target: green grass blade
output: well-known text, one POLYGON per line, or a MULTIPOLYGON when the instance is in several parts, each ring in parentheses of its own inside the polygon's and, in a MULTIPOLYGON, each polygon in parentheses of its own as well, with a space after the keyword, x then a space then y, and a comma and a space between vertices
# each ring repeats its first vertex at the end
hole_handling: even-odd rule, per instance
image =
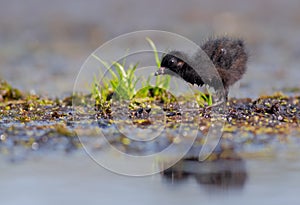
POLYGON ((209 91, 208 101, 206 102, 208 102, 208 106, 212 105, 213 103, 212 95, 209 91))
POLYGON ((106 69, 109 70, 110 74, 112 75, 113 79, 117 79, 118 78, 114 71, 112 70, 110 65, 105 61, 101 59, 93 53, 92 56, 94 58, 97 60, 102 64, 103 64, 106 69))
POLYGON ((109 64, 101 59, 93 53, 92 56, 94 58, 100 62, 102 64, 108 69, 110 68, 109 64))
POLYGON ((137 62, 134 66, 131 66, 133 67, 128 70, 128 78, 130 79, 134 79, 135 75, 134 77, 134 74, 137 68, 138 64, 137 62))
POLYGON ((160 67, 161 65, 161 63, 160 58, 159 58, 157 49, 153 41, 148 37, 146 37, 146 39, 153 50, 154 54, 157 67, 160 67))
POLYGON ((167 90, 168 89, 170 84, 171 76, 164 76, 165 80, 164 78, 163 81, 162 87, 167 90))
POLYGON ((116 68, 120 78, 120 80, 128 78, 127 77, 127 76, 126 72, 124 68, 120 63, 116 62, 113 63, 113 64, 116 68))
MULTIPOLYGON (((126 57, 124 57, 122 62, 122 66, 125 67, 126 63, 126 57)), ((129 52, 129 47, 127 50, 126 48, 125 56, 127 56, 129 52)))

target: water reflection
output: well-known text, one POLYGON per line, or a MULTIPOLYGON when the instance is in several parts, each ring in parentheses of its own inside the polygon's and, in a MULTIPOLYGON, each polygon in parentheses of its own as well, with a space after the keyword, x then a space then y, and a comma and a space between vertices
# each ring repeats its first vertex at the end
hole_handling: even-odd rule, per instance
POLYGON ((220 159, 213 161, 207 161, 201 162, 194 160, 190 160, 186 159, 178 162, 178 163, 161 173, 163 177, 167 183, 176 184, 185 182, 189 179, 192 178, 202 187, 209 190, 228 189, 242 189, 247 181, 247 175, 245 163, 242 159, 220 159))

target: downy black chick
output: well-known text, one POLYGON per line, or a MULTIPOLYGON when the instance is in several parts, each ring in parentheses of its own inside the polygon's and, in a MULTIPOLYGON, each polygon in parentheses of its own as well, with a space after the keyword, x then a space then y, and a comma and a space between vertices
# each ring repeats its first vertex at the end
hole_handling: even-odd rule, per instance
POLYGON ((161 65, 158 71, 156 71, 155 75, 174 74, 174 73, 178 75, 186 81, 192 84, 196 84, 199 86, 206 84, 215 88, 216 92, 221 92, 222 96, 221 101, 227 100, 229 87, 242 78, 243 75, 246 71, 246 65, 248 58, 243 41, 239 39, 234 39, 223 37, 224 38, 213 39, 209 40, 201 46, 201 50, 197 51, 193 56, 189 56, 183 52, 177 51, 173 51, 165 55, 162 60, 161 65))

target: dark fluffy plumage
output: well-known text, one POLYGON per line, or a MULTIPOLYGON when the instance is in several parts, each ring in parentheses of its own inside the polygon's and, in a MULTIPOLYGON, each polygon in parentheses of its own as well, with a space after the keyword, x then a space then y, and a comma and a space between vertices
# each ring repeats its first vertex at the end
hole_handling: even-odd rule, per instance
POLYGON ((207 84, 218 90, 223 90, 220 88, 224 87, 224 92, 225 98, 227 98, 229 86, 232 85, 240 79, 246 71, 246 64, 248 58, 243 41, 239 39, 232 39, 224 37, 223 38, 213 39, 209 40, 201 46, 201 50, 192 56, 190 57, 185 53, 178 51, 173 51, 165 55, 162 60, 161 67, 155 74, 156 75, 176 73, 186 81, 192 84, 196 84, 200 86, 207 84))

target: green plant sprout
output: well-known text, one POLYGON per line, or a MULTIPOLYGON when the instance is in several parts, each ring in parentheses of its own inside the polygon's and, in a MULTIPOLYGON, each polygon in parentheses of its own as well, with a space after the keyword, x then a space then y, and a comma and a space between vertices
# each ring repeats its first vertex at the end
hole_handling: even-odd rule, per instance
POLYGON ((113 62, 111 66, 109 64, 98 57, 96 55, 92 54, 92 56, 104 65, 107 70, 108 70, 112 77, 113 78, 109 80, 105 78, 102 81, 102 86, 98 83, 96 77, 94 80, 94 86, 92 86, 92 93, 96 96, 93 98, 97 99, 101 98, 100 103, 101 104, 109 100, 109 96, 113 93, 115 98, 118 99, 128 100, 132 99, 136 92, 135 88, 137 83, 139 79, 135 76, 135 72, 138 65, 139 64, 132 65, 131 64, 127 70, 125 68, 125 61, 121 64, 117 62, 113 62), (116 71, 115 71, 111 68, 115 68, 116 71))
MULTIPOLYGON (((157 87, 162 88, 166 90, 168 89, 170 84, 171 76, 167 75, 168 76, 156 76, 155 87, 157 87)), ((158 68, 161 66, 161 61, 159 57, 157 49, 153 41, 148 37, 146 37, 146 39, 149 44, 153 50, 154 55, 156 64, 158 68)), ((147 80, 147 84, 148 86, 151 79, 152 76, 149 76, 147 80)))
MULTIPOLYGON (((103 78, 101 84, 95 76, 92 86, 91 91, 92 97, 95 101, 95 104, 102 109, 109 108, 112 97, 114 95, 114 99, 123 100, 129 100, 136 99, 133 101, 140 101, 149 100, 153 100, 159 98, 163 102, 170 103, 173 98, 169 99, 170 97, 167 93, 170 84, 171 76, 159 76, 155 77, 155 85, 150 85, 151 78, 155 76, 150 75, 146 80, 142 81, 142 87, 137 93, 136 89, 136 85, 141 78, 136 76, 135 74, 138 64, 133 65, 129 65, 128 69, 125 68, 126 57, 123 60, 121 65, 119 62, 112 62, 111 64, 101 59, 93 53, 91 56, 101 63, 109 72, 111 76, 111 79, 103 78)), ((210 105, 212 104, 212 98, 210 92, 208 95, 198 91, 195 94, 196 100, 200 106, 204 106, 205 104, 210 105)), ((146 40, 152 48, 154 55, 157 68, 160 67, 161 63, 158 53, 157 49, 154 43, 151 39, 147 37, 146 40)))
POLYGON ((213 104, 212 95, 208 90, 207 88, 208 93, 207 94, 198 90, 194 90, 194 96, 199 106, 204 107, 206 103, 207 106, 209 106, 213 104))
MULTIPOLYGON (((161 96, 161 99, 165 102, 169 102, 169 100, 165 97, 166 92, 169 88, 171 78, 172 77, 168 75, 164 76, 156 76, 155 79, 155 84, 154 86, 150 84, 151 79, 153 76, 154 75, 149 75, 145 83, 143 83, 143 88, 147 87, 150 89, 143 89, 139 91, 139 97, 145 96, 147 96, 150 90, 153 96, 161 96)), ((153 51, 156 64, 157 67, 159 68, 161 65, 161 60, 159 57, 157 49, 153 41, 148 37, 146 37, 146 40, 149 44, 153 51)))

